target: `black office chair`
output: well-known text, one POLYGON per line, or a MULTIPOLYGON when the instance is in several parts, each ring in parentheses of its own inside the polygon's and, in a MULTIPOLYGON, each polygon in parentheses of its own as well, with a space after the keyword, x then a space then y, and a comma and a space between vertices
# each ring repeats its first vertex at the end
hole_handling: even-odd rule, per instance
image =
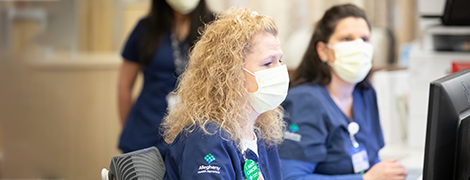
POLYGON ((101 174, 102 180, 162 180, 165 172, 165 167, 164 162, 160 154, 159 150, 155 147, 151 147, 144 149, 135 151, 120 155, 112 158, 110 166, 109 171, 105 168, 102 169, 101 174))

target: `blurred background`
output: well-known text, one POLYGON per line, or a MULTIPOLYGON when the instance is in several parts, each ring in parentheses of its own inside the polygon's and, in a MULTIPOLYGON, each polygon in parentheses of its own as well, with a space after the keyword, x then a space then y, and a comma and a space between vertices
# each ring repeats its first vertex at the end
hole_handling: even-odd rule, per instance
MULTIPOLYGON (((0 0, 0 179, 100 179, 100 169, 108 167, 112 156, 120 155, 117 145, 121 127, 119 123, 117 107, 117 87, 118 73, 122 60, 120 53, 129 34, 139 20, 148 13, 151 0, 0 0)), ((375 48, 373 75, 371 79, 377 89, 383 130, 387 146, 381 153, 382 158, 398 158, 409 168, 419 171, 422 165, 429 82, 451 72, 451 61, 470 61, 469 52, 444 52, 446 59, 438 62, 428 59, 439 58, 442 53, 433 49, 431 35, 439 25, 444 8, 445 0, 207 0, 210 9, 219 12, 237 4, 275 18, 280 31, 279 37, 285 54, 283 60, 291 71, 298 65, 312 34, 314 24, 328 8, 337 4, 352 3, 364 9, 372 25, 372 42, 375 48)), ((142 84, 141 78, 137 83, 138 87, 142 84)), ((140 93, 137 87, 134 94, 140 93)), ((455 31, 469 31, 459 29, 455 31)))

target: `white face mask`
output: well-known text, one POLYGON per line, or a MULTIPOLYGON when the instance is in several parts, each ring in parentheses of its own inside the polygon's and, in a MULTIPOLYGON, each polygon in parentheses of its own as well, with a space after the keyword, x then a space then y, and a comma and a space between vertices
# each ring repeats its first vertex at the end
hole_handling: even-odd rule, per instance
POLYGON ((365 42, 361 39, 351 41, 338 43, 333 46, 327 45, 328 47, 333 49, 335 53, 335 59, 334 63, 329 63, 340 78, 348 82, 353 83, 357 83, 361 81, 366 77, 372 66, 373 48, 371 44, 365 42))
POLYGON ((166 0, 167 4, 173 9, 185 15, 190 13, 196 8, 200 1, 201 0, 166 0))
POLYGON ((286 65, 282 65, 282 66, 274 68, 258 71, 253 73, 244 68, 244 70, 251 74, 255 76, 258 87, 258 91, 249 94, 249 101, 254 109, 259 113, 263 113, 269 110, 275 109, 277 107, 283 102, 287 95, 289 83, 289 78, 288 71, 286 65))

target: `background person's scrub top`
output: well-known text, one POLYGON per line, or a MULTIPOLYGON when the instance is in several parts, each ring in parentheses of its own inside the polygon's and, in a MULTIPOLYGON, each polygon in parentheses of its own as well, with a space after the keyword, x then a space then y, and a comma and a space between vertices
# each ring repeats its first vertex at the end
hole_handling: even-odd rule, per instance
MULTIPOLYGON (((285 120, 287 124, 286 134, 293 134, 295 138, 286 135, 283 144, 279 146, 279 150, 282 168, 284 177, 300 177, 314 174, 333 175, 339 175, 354 174, 353 164, 349 153, 349 149, 352 145, 347 128, 348 124, 351 120, 338 107, 331 98, 327 90, 324 86, 314 85, 302 85, 290 89, 287 97, 282 105, 285 109, 285 120)), ((379 162, 378 151, 384 146, 384 142, 380 124, 375 90, 373 88, 365 89, 355 87, 353 94, 353 121, 359 124, 360 128, 359 132, 355 136, 357 142, 367 150, 370 167, 379 162)), ((351 175, 357 179, 362 179, 361 175, 351 175)))
MULTIPOLYGON (((162 137, 162 133, 159 128, 162 120, 166 112, 167 104, 166 97, 175 87, 177 79, 173 55, 173 50, 171 44, 170 31, 163 38, 161 44, 148 65, 142 65, 144 81, 142 90, 138 98, 131 109, 127 118, 127 120, 120 138, 119 147, 124 153, 133 151, 153 146, 158 148, 163 157, 166 153, 168 146, 164 141, 162 137)), ((130 36, 122 52, 122 57, 127 60, 138 63, 139 59, 139 50, 142 37, 146 24, 141 19, 130 36)), ((181 48, 188 42, 180 43, 181 48)))
MULTIPOLYGON (((196 128, 193 132, 189 133, 183 131, 178 135, 170 146, 168 153, 165 158, 166 173, 163 179, 167 179, 174 180, 178 179, 207 180, 219 179, 228 180, 245 180, 243 168, 245 160, 242 154, 232 140, 226 141, 220 136, 220 131, 212 135, 206 133, 200 128, 196 128)), ((254 158, 250 158, 257 162, 259 168, 265 180, 282 180, 278 151, 276 146, 267 148, 262 140, 258 140, 258 159, 254 158)), ((210 132, 214 132, 219 130, 218 126, 209 123, 205 128, 210 132)), ((248 154, 247 157, 254 157, 248 154)), ((228 137, 224 136, 225 140, 228 137)))

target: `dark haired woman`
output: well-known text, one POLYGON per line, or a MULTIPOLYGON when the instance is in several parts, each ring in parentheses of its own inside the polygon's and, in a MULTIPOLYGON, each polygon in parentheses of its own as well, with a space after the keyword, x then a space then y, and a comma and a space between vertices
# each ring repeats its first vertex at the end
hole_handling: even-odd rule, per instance
POLYGON ((213 19, 213 15, 208 9, 204 0, 153 0, 149 14, 139 22, 131 34, 123 50, 122 55, 124 61, 120 71, 118 92, 119 110, 121 123, 124 127, 120 138, 119 147, 124 153, 133 151, 152 146, 156 146, 164 157, 168 147, 162 137, 162 132, 159 131, 159 127, 168 107, 168 103, 174 99, 169 94, 174 88, 178 77, 184 69, 188 60, 188 51, 198 38, 198 29, 213 19), (143 71, 144 81, 143 88, 137 100, 134 104, 131 99, 131 94, 136 77, 139 71, 143 71))
POLYGON ((348 4, 331 7, 317 24, 308 48, 299 67, 295 72, 291 84, 291 88, 283 105, 285 109, 285 120, 290 128, 284 133, 285 141, 279 148, 282 168, 284 179, 358 179, 372 180, 377 179, 406 179, 406 173, 404 167, 395 160, 379 161, 378 152, 384 145, 383 137, 380 124, 375 91, 367 81, 366 77, 372 66, 373 46, 369 43, 370 35, 370 26, 364 11, 353 5, 348 4))

